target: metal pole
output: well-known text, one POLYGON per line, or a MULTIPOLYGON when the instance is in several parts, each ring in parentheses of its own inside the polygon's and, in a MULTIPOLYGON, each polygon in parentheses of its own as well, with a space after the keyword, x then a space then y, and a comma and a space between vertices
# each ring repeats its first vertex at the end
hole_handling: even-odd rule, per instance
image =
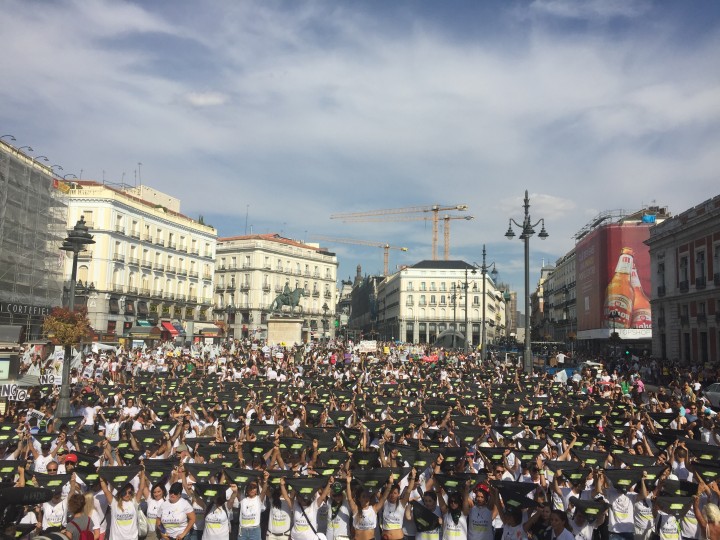
POLYGON ((487 360, 488 357, 486 347, 487 338, 486 333, 486 274, 487 270, 486 263, 486 248, 483 244, 482 259, 482 274, 483 280, 482 299, 481 344, 482 359, 487 360))
POLYGON ((453 283, 453 312, 453 331, 452 346, 454 350, 456 343, 457 321, 456 313, 457 301, 457 288, 456 283, 453 283))
MULTIPOLYGON (((525 337, 524 360, 524 369, 526 373, 532 373, 533 365, 533 361, 531 347, 530 322, 530 302, 529 255, 529 235, 525 233, 524 238, 525 288, 525 337)), ((527 214, 526 216, 526 223, 527 221, 527 214)))
MULTIPOLYGON (((71 415, 70 406, 70 377, 71 351, 71 346, 66 344, 64 353, 65 357, 63 364, 60 393, 59 399, 55 411, 54 417, 68 417, 71 415)), ((75 294, 78 258, 79 250, 73 249, 73 259, 69 289, 68 308, 70 312, 74 312, 75 294)))
POLYGON ((465 271, 465 331, 465 348, 464 348, 466 355, 469 351, 469 334, 471 338, 471 335, 468 331, 468 298, 469 294, 468 285, 468 269, 466 266, 465 271))

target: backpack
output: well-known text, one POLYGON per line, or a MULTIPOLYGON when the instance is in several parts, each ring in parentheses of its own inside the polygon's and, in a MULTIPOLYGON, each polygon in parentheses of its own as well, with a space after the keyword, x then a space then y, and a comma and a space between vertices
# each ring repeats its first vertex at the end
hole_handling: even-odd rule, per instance
POLYGON ((77 523, 73 520, 69 522, 78 530, 79 534, 79 540, 94 540, 94 534, 90 527, 91 521, 92 520, 88 519, 87 527, 85 530, 81 530, 77 523))

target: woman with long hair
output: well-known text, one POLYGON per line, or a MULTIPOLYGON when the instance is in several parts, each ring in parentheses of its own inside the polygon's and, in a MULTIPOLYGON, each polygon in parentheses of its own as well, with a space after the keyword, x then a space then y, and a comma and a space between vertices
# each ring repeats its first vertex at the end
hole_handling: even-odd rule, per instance
POLYGON ((405 513, 405 509, 409 501, 410 495, 415 486, 416 469, 412 468, 409 474, 409 482, 401 496, 399 484, 393 483, 383 507, 382 532, 382 540, 402 540, 403 536, 403 532, 402 527, 405 513))
POLYGON ((220 486, 217 494, 210 502, 206 502, 203 498, 194 493, 195 500, 200 506, 204 508, 204 526, 202 536, 203 540, 228 540, 230 533, 231 523, 231 513, 237 497, 238 487, 234 484, 230 485, 231 494, 228 500, 225 486, 220 486))
MULTIPOLYGON (((118 490, 116 496, 113 495, 106 481, 100 476, 100 484, 102 489, 111 508, 110 521, 110 537, 116 540, 137 540, 139 536, 138 517, 137 512, 139 511, 137 505, 140 501, 141 494, 139 490, 136 495, 134 486, 130 483, 127 483, 118 490)), ((144 471, 141 471, 140 484, 144 484, 144 471)))
POLYGON ((271 494, 269 520, 268 525, 267 540, 288 540, 292 526, 292 509, 287 500, 282 497, 281 490, 279 486, 271 488, 271 494))
POLYGON ((557 509, 551 510, 550 522, 553 534, 552 536, 554 540, 576 540, 570 529, 569 520, 566 512, 557 509))
POLYGON ((292 510, 293 525, 290 532, 290 538, 293 540, 316 540, 317 536, 317 516, 319 507, 326 501, 330 491, 330 487, 335 479, 331 476, 328 483, 318 495, 316 492, 308 496, 294 491, 291 495, 287 491, 284 477, 280 479, 280 487, 282 496, 288 503, 292 510))
POLYGON ((146 540, 157 540, 156 525, 156 520, 159 514, 160 505, 167 499, 167 490, 163 481, 161 481, 149 487, 147 481, 141 490, 143 498, 146 502, 147 509, 146 512, 148 524, 148 532, 146 540))
MULTIPOLYGON (((379 499, 374 505, 371 505, 372 492, 365 490, 361 491, 357 501, 356 502, 349 487, 347 488, 348 500, 353 516, 353 524, 355 531, 355 540, 373 540, 375 537, 375 531, 378 521, 378 513, 383 507, 392 489, 393 485, 394 475, 391 474, 379 499)), ((347 479, 348 486, 352 480, 352 476, 348 474, 347 479)))

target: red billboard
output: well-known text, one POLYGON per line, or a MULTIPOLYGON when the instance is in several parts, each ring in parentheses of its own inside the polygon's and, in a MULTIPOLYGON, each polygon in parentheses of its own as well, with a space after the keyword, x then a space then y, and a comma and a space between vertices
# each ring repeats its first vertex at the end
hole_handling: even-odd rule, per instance
POLYGON ((651 318, 648 292, 651 288, 649 247, 643 243, 649 238, 649 224, 633 222, 607 225, 594 230, 581 240, 576 246, 576 287, 578 330, 578 339, 590 339, 607 338, 614 330, 624 339, 649 339, 651 335, 651 318))

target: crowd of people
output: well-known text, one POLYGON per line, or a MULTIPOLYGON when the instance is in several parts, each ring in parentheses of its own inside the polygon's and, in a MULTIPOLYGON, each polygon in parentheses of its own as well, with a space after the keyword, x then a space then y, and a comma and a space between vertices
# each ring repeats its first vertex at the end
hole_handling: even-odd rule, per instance
POLYGON ((23 500, 33 489, 48 496, 41 504, 14 504, 3 497, 2 534, 14 538, 41 536, 85 540, 226 540, 467 540, 720 539, 720 418, 702 394, 703 382, 698 371, 677 372, 664 386, 651 390, 643 384, 642 366, 613 361, 562 379, 538 369, 529 374, 513 363, 441 351, 408 354, 407 348, 384 346, 368 355, 337 344, 276 347, 240 341, 188 349, 166 347, 88 354, 72 373, 71 416, 55 417, 59 389, 49 384, 32 388, 27 402, 10 402, 0 422, 0 480, 23 500))

